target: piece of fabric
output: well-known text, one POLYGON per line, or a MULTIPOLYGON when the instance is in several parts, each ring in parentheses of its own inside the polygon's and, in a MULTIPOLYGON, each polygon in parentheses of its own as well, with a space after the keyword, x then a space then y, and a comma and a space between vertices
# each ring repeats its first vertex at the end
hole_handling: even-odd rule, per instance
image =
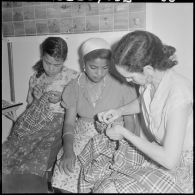
MULTIPOLYGON (((47 80, 47 77, 45 73, 44 73, 38 78, 36 78, 36 71, 32 76, 32 82, 34 86, 38 84, 38 85, 42 87, 43 92, 56 91, 60 92, 62 93, 67 84, 73 79, 77 78, 79 74, 79 73, 74 70, 70 69, 65 66, 63 66, 62 71, 55 76, 54 80, 52 80, 52 82, 47 80)), ((58 103, 49 103, 50 110, 53 112, 64 113, 64 109, 61 105, 59 101, 58 103)))
POLYGON ((48 102, 49 94, 45 93, 40 99, 39 101, 34 101, 19 117, 15 123, 7 140, 3 143, 2 148, 2 174, 19 174, 30 173, 41 176, 44 176, 46 170, 52 167, 62 143, 61 139, 64 116, 64 114, 58 113, 53 113, 49 111, 48 105, 49 101, 48 102))
POLYGON ((84 193, 104 193, 108 192, 112 193, 116 192, 117 193, 181 193, 185 191, 181 187, 175 183, 174 177, 170 174, 162 167, 150 162, 148 159, 144 158, 143 154, 132 145, 128 143, 124 140, 120 140, 118 148, 115 141, 110 141, 106 136, 102 134, 93 137, 89 142, 81 153, 78 158, 81 163, 81 174, 79 182, 79 192, 84 193), (145 162, 149 162, 147 166, 145 162))
POLYGON ((50 111, 49 106, 49 100, 50 94, 47 92, 42 95, 42 96, 39 100, 35 99, 32 103, 18 118, 14 124, 13 129, 12 127, 12 132, 19 137, 28 136, 37 132, 41 130, 48 122, 52 121, 54 116, 53 112, 50 111))
MULTIPOLYGON (((56 163, 56 167, 55 165, 52 181, 52 186, 61 189, 69 191, 74 193, 78 193, 78 182, 80 175, 80 161, 78 160, 78 156, 92 137, 103 131, 102 127, 98 126, 93 122, 95 121, 87 121, 82 118, 81 118, 77 120, 74 135, 75 135, 74 140, 73 147, 75 154, 77 157, 75 165, 74 172, 73 173, 69 173, 69 176, 64 173, 61 174, 59 170, 59 165, 60 159, 63 153, 63 149, 61 149, 58 155, 58 160, 56 163), (100 127, 101 129, 98 128, 100 127)), ((117 121, 117 123, 122 125, 121 121, 117 121)))

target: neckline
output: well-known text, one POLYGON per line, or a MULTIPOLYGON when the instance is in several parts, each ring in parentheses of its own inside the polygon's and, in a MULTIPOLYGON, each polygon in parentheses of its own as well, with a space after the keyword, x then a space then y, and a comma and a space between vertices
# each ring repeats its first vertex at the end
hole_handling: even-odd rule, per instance
POLYGON ((151 104, 155 98, 156 99, 159 93, 159 92, 164 84, 164 82, 169 74, 170 70, 166 70, 159 83, 153 95, 153 97, 151 97, 151 92, 152 88, 154 88, 152 84, 150 83, 145 86, 145 89, 149 90, 150 95, 151 99, 151 104))
POLYGON ((52 81, 49 81, 48 80, 49 80, 48 77, 44 71, 44 77, 46 78, 43 78, 48 81, 48 84, 49 83, 51 83, 56 80, 60 77, 62 73, 66 68, 67 67, 63 66, 60 72, 56 74, 53 78, 53 79, 50 80, 52 81))
POLYGON ((98 97, 97 102, 96 100, 94 105, 94 102, 92 102, 86 86, 86 77, 87 77, 85 73, 82 72, 78 78, 78 84, 82 89, 83 94, 84 96, 92 107, 95 109, 101 100, 104 93, 104 92, 108 78, 108 74, 104 77, 105 81, 104 82, 103 89, 101 90, 101 94, 99 98, 98 97))

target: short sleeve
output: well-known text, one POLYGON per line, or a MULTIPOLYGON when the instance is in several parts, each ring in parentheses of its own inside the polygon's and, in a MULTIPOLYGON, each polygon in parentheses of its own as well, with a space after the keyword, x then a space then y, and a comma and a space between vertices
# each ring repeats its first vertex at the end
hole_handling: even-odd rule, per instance
POLYGON ((29 82, 29 87, 32 88, 37 84, 37 80, 36 76, 37 72, 33 72, 35 73, 30 77, 29 82))
POLYGON ((74 70, 70 69, 68 69, 67 74, 66 74, 68 82, 73 79, 76 79, 79 75, 80 73, 74 70))
POLYGON ((191 96, 189 92, 188 94, 185 90, 183 93, 179 92, 176 93, 169 98, 168 105, 168 113, 172 112, 176 109, 183 106, 190 104, 194 103, 193 102, 192 95, 191 96))
POLYGON ((127 104, 132 101, 136 99, 137 97, 136 91, 134 87, 133 87, 128 84, 124 83, 122 88, 123 102, 124 105, 127 104))
POLYGON ((193 86, 191 82, 185 78, 177 78, 177 80, 175 79, 174 85, 171 89, 169 93, 169 111, 171 111, 177 108, 187 104, 191 104, 193 101, 193 86))
POLYGON ((67 109, 71 107, 76 107, 78 96, 78 84, 77 79, 74 79, 70 81, 68 85, 64 88, 62 95, 62 99, 61 104, 63 107, 67 109))

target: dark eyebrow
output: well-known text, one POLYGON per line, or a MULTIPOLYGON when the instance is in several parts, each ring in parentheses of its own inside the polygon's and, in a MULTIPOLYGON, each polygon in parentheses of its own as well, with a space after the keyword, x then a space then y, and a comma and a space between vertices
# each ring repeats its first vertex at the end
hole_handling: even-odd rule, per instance
POLYGON ((88 66, 97 68, 99 66, 93 65, 92 64, 88 66))
POLYGON ((50 62, 45 59, 44 60, 45 62, 49 64, 56 65, 61 65, 61 63, 55 64, 50 63, 50 62))
MULTIPOLYGON (((89 66, 100 67, 92 64, 89 64, 89 66)), ((102 67, 106 67, 110 65, 104 65, 106 66, 102 66, 102 67)))

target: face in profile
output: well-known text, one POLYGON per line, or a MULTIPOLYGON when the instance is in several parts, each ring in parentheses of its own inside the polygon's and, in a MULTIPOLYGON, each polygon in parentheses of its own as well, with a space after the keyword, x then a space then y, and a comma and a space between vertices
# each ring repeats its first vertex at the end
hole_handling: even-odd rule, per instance
POLYGON ((106 75, 108 72, 109 67, 109 63, 107 59, 97 58, 92 60, 86 61, 85 66, 86 73, 89 79, 93 82, 97 83, 101 81, 106 75))
POLYGON ((45 71, 46 75, 51 76, 51 77, 57 75, 61 70, 63 66, 64 60, 60 59, 56 59, 53 57, 47 54, 45 54, 42 59, 43 61, 43 67, 45 71))
POLYGON ((120 66, 116 66, 117 71, 125 78, 127 82, 132 82, 139 85, 145 85, 147 82, 147 77, 144 73, 132 72, 127 71, 124 67, 120 66))

